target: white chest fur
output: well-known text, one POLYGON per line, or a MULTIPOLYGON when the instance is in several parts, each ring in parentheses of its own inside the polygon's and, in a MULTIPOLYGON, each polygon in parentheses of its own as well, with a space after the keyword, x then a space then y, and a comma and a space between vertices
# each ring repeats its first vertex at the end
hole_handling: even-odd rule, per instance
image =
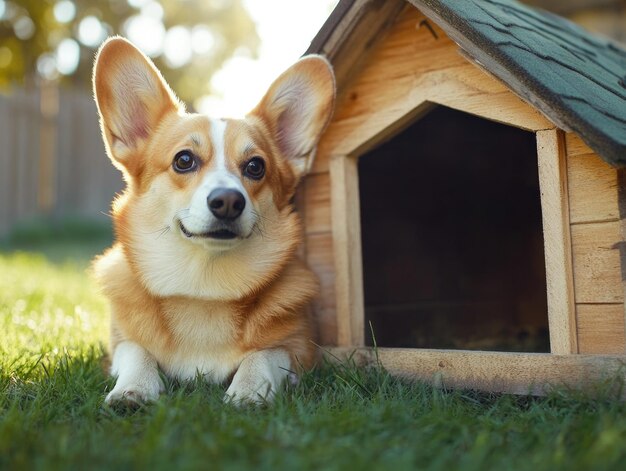
POLYGON ((174 300, 166 302, 164 309, 167 320, 174 339, 174 348, 156 358, 158 363, 167 375, 182 380, 192 379, 198 374, 204 376, 206 380, 214 382, 221 382, 234 372, 244 357, 244 353, 237 344, 235 323, 232 308, 226 303, 188 302, 174 300))

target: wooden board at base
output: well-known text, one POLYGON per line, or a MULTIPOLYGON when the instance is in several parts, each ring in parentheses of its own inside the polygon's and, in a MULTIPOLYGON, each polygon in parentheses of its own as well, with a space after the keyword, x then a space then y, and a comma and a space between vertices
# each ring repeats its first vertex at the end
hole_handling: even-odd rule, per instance
MULTIPOLYGON (((580 389, 593 392, 593 388, 602 382, 617 379, 626 380, 626 355, 559 355, 536 353, 515 353, 449 350, 378 348, 338 348, 328 347, 326 351, 326 357, 335 362, 350 358, 359 366, 375 365, 377 361, 392 374, 428 382, 438 387, 458 388, 526 395, 544 395, 554 388, 562 387, 580 389)), ((622 398, 626 400, 626 391, 622 391, 622 398)))

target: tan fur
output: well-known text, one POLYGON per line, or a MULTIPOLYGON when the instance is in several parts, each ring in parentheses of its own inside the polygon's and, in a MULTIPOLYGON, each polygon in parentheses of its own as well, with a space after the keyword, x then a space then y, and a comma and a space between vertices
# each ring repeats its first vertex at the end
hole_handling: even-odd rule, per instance
MULTIPOLYGON (((128 188, 114 203, 113 214, 116 244, 94 262, 95 275, 111 305, 111 351, 121 342, 133 341, 152 355, 166 374, 187 379, 195 368, 211 380, 222 381, 232 375, 246 356, 255 351, 280 348, 288 352, 294 365, 311 366, 315 360, 309 321, 304 313, 307 305, 317 292, 317 281, 312 273, 295 255, 301 236, 301 222, 290 203, 302 173, 300 164, 284 154, 294 145, 277 132, 280 110, 272 102, 272 95, 280 86, 280 77, 264 100, 245 120, 227 120, 224 141, 227 169, 240 176, 240 168, 253 156, 262 156, 266 162, 266 176, 261 181, 241 180, 259 217, 254 231, 234 247, 218 254, 209 253, 203 245, 185 240, 168 218, 186 206, 205 175, 213 166, 215 144, 210 139, 211 121, 202 115, 186 114, 151 62, 125 40, 115 38, 105 43, 98 54, 94 71, 94 86, 107 153, 124 174, 128 188), (172 171, 172 159, 180 149, 191 149, 201 161, 197 171, 185 175, 172 171)), ((308 80, 319 84, 322 108, 313 119, 311 135, 301 137, 302 145, 294 159, 302 159, 312 154, 317 139, 330 117, 334 95, 332 72, 323 60, 317 59, 295 66, 307 69, 308 80)))

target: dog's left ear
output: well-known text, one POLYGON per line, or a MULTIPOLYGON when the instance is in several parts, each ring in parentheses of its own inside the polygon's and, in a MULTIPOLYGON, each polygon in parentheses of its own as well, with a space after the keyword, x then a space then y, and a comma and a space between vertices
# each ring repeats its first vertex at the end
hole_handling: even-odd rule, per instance
POLYGON ((259 104, 250 114, 257 116, 268 126, 283 156, 288 160, 298 179, 306 173, 319 138, 332 116, 335 97, 335 81, 332 67, 326 59, 317 55, 309 55, 301 59, 279 76, 270 87, 268 91, 259 104))

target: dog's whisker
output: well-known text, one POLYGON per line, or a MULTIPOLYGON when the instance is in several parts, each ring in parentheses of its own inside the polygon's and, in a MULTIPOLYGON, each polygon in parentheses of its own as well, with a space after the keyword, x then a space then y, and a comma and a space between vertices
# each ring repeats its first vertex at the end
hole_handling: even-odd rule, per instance
POLYGON ((258 224, 252 227, 252 233, 258 233, 263 239, 263 233, 260 228, 258 224))
POLYGON ((253 208, 252 212, 255 217, 265 222, 269 222, 272 223, 275 221, 267 216, 261 214, 255 210, 253 208))
POLYGON ((189 215, 190 208, 184 208, 177 211, 176 212, 176 217, 180 219, 185 218, 190 216, 190 213, 189 215))
POLYGON ((257 225, 259 232, 262 237, 267 239, 267 238, 264 233, 265 225, 266 222, 273 223, 273 221, 269 218, 264 216, 253 210, 253 214, 257 217, 257 225))
POLYGON ((156 239, 158 239, 157 240, 168 232, 172 228, 168 225, 160 232, 156 239))
POLYGON ((142 234, 146 235, 150 235, 160 233, 169 228, 169 226, 164 226, 166 227, 163 227, 153 231, 141 231, 142 234))
POLYGON ((268 236, 266 232, 262 228, 259 224, 258 224, 253 227, 253 232, 255 232, 260 235, 261 238, 268 241, 272 241, 277 240, 275 239, 277 238, 268 236))

